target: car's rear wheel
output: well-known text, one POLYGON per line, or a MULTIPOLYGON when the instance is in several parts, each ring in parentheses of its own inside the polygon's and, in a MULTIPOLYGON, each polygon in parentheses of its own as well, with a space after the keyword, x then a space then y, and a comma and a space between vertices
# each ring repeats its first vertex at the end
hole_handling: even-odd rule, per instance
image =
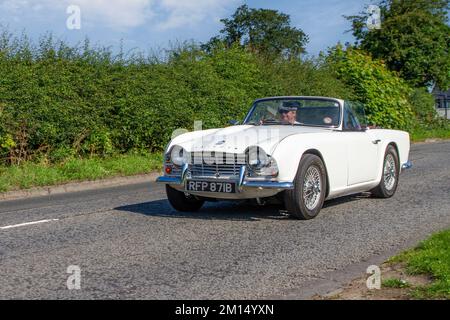
POLYGON ((397 152, 395 148, 391 145, 389 145, 386 150, 384 158, 383 167, 383 171, 382 175, 381 180, 378 186, 371 191, 372 195, 379 198, 388 198, 392 197, 395 193, 397 188, 399 177, 399 161, 397 152))
POLYGON ((203 205, 205 201, 196 197, 177 190, 166 184, 166 192, 168 200, 171 205, 175 210, 183 212, 195 212, 199 210, 203 205))
POLYGON ((285 191, 285 205, 288 212, 298 219, 307 220, 315 218, 319 213, 324 203, 326 192, 326 172, 325 167, 322 161, 317 155, 308 154, 303 156, 300 162, 298 171, 294 183, 294 189, 285 191))

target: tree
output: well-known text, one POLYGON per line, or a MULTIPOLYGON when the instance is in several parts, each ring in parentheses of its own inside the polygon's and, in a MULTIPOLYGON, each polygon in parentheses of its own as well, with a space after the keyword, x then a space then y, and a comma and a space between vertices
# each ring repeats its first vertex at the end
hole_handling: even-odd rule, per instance
POLYGON ((384 0, 379 3, 381 11, 381 29, 375 30, 369 30, 366 23, 369 17, 369 13, 360 13, 360 15, 346 17, 352 24, 353 34, 357 40, 356 46, 371 53, 374 58, 382 59, 391 70, 399 72, 400 76, 414 86, 421 87, 435 84, 444 89, 449 87, 450 61, 449 53, 450 43, 450 30, 447 13, 449 8, 449 0, 384 0))
POLYGON ((241 5, 235 12, 230 19, 220 19, 224 26, 220 33, 222 34, 213 38, 203 47, 208 50, 221 45, 228 47, 238 44, 255 52, 271 58, 281 57, 290 59, 298 57, 305 52, 305 46, 308 41, 308 37, 302 30, 291 26, 290 16, 275 10, 261 9, 251 9, 246 5, 241 5))

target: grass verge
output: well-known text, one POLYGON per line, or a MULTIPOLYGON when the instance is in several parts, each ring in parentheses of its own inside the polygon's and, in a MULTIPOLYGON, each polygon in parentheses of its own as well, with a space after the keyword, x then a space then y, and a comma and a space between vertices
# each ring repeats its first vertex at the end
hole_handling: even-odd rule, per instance
POLYGON ((390 259, 386 262, 380 265, 381 273, 382 285, 380 289, 369 289, 367 286, 368 275, 365 274, 353 280, 342 288, 323 296, 319 295, 314 296, 313 299, 318 300, 405 300, 418 299, 422 300, 441 299, 450 299, 450 229, 435 234, 419 244, 416 248, 408 250, 390 259))
POLYGON ((428 239, 422 242, 414 249, 410 250, 390 259, 388 263, 404 263, 406 267, 406 272, 411 275, 429 275, 432 279, 432 283, 428 285, 412 288, 410 293, 413 298, 422 299, 450 299, 450 229, 442 232, 435 234, 428 239))
POLYGON ((114 156, 107 158, 95 158, 81 159, 75 158, 69 159, 59 164, 54 164, 50 165, 44 162, 38 163, 28 162, 18 166, 0 167, 0 192, 4 192, 40 186, 48 186, 77 181, 96 180, 110 177, 123 176, 128 176, 147 173, 161 169, 162 158, 162 154, 128 154, 114 156))
POLYGON ((410 287, 410 284, 406 281, 402 279, 395 278, 391 278, 383 281, 382 286, 386 288, 405 288, 410 287))
POLYGON ((424 141, 428 139, 450 139, 450 126, 446 126, 448 127, 437 128, 427 129, 423 128, 412 130, 412 132, 410 132, 410 137, 412 142, 420 142, 424 141))
MULTIPOLYGON (((4 192, 42 186, 48 186, 79 181, 95 180, 119 176, 128 176, 147 173, 161 169, 162 158, 162 154, 126 154, 113 156, 106 158, 94 157, 86 159, 72 158, 58 164, 49 164, 45 161, 37 163, 33 162, 28 162, 18 166, 0 166, 0 192, 4 192)), ((446 125, 445 127, 430 129, 416 128, 410 134, 411 142, 417 142, 432 138, 446 139, 450 139, 450 130, 446 125)))

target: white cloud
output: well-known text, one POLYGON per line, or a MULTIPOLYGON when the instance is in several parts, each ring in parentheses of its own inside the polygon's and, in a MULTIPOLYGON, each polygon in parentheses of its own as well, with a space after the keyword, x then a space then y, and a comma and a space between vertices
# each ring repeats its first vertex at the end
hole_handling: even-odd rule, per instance
POLYGON ((82 21, 92 25, 98 26, 100 24, 115 28, 131 28, 139 26, 145 23, 153 17, 152 6, 155 0, 37 0, 33 1, 23 0, 0 0, 0 11, 20 16, 20 15, 30 9, 42 15, 46 11, 59 13, 66 16, 66 8, 70 5, 77 5, 81 8, 82 21))
POLYGON ((27 0, 0 0, 0 10, 3 12, 16 12, 22 8, 30 4, 29 3, 27 0))
POLYGON ((237 0, 181 0, 183 1, 175 0, 160 0, 160 5, 162 9, 168 13, 168 17, 159 24, 160 29, 166 29, 183 27, 191 25, 195 25, 207 19, 210 19, 215 21, 224 13, 225 9, 238 2, 237 0))
POLYGON ((66 8, 70 5, 76 5, 80 6, 82 19, 82 25, 96 26, 103 25, 116 29, 124 29, 137 27, 149 23, 153 23, 161 29, 166 29, 177 28, 195 25, 207 20, 217 21, 218 17, 222 16, 226 9, 240 1, 238 0, 32 0, 0 0, 0 11, 14 15, 18 18, 23 17, 23 13, 30 10, 40 15, 45 15, 46 11, 58 14, 66 15, 66 8))
POLYGON ((105 23, 112 27, 121 28, 132 28, 142 25, 152 18, 153 14, 151 8, 153 4, 153 0, 70 0, 71 4, 79 5, 81 9, 83 19, 86 19, 91 22, 96 22, 105 23))

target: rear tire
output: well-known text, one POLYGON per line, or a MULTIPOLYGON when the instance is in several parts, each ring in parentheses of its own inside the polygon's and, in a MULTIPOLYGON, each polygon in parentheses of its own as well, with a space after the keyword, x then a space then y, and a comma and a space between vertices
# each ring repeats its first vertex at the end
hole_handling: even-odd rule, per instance
POLYGON ((288 212, 295 217, 302 220, 307 220, 315 218, 319 213, 324 203, 326 192, 326 185, 327 181, 326 176, 326 170, 322 161, 317 155, 307 154, 302 157, 294 183, 294 189, 285 191, 285 205, 288 212))
POLYGON ((389 145, 386 150, 383 163, 383 170, 381 180, 378 186, 372 190, 371 189, 372 196, 379 198, 388 198, 392 197, 395 193, 398 185, 399 175, 399 161, 397 152, 395 148, 391 145, 389 145))
POLYGON ((168 200, 172 207, 176 210, 182 212, 195 212, 199 210, 203 205, 205 201, 201 200, 194 196, 188 195, 183 192, 176 190, 168 185, 166 185, 166 192, 168 200))

